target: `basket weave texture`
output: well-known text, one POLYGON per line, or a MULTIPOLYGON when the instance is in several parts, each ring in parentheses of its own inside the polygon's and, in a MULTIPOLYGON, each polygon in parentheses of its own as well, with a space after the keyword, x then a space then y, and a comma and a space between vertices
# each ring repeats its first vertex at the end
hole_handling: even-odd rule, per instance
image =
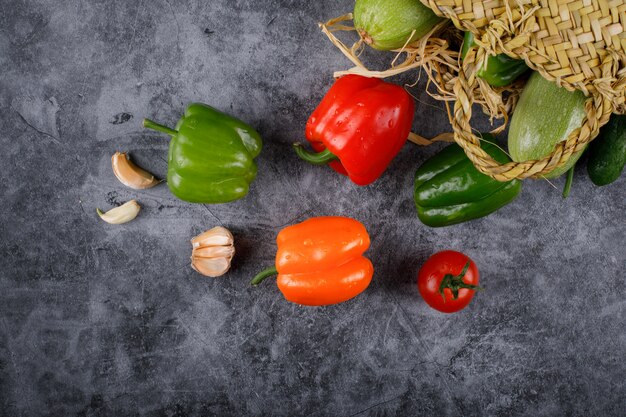
POLYGON ((458 29, 474 32, 478 48, 471 51, 463 61, 453 87, 456 99, 452 121, 456 142, 464 148, 468 156, 480 171, 502 182, 517 178, 540 177, 565 164, 571 155, 583 150, 591 140, 596 137, 601 126, 607 123, 612 113, 626 113, 626 0, 510 0, 506 1, 420 0, 439 15, 450 19, 458 29), (472 132, 470 123, 476 88, 481 81, 475 77, 477 69, 483 66, 488 56, 504 53, 514 58, 524 59, 528 65, 546 78, 569 90, 582 90, 588 98, 586 105, 586 117, 581 127, 574 130, 565 141, 559 143, 550 155, 540 160, 500 165, 481 149, 479 139, 472 132))

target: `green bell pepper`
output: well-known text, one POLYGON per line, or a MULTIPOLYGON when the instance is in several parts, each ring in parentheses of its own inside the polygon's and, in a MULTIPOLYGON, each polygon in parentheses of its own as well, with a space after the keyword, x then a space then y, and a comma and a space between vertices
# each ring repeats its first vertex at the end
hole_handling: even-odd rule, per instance
POLYGON ((159 131, 172 136, 169 149, 167 182, 172 193, 182 200, 195 203, 224 203, 240 199, 247 195, 250 183, 256 178, 257 168, 254 160, 260 153, 262 146, 261 136, 248 125, 233 117, 204 104, 195 103, 188 106, 183 117, 178 121, 175 130, 146 119, 143 122, 144 127, 159 131))
MULTIPOLYGON (((523 74, 530 69, 523 60, 514 59, 503 53, 495 56, 489 56, 487 59, 487 65, 477 71, 477 76, 485 80, 490 85, 494 87, 501 87, 506 86, 512 83, 523 74)), ((465 33, 461 54, 463 60, 472 47, 476 46, 473 33, 469 31, 465 33)))
MULTIPOLYGON (((454 144, 447 147, 425 162, 416 172, 414 188, 414 197, 419 219, 428 226, 433 227, 447 226, 486 216, 513 201, 521 191, 522 183, 518 180, 513 180, 509 182, 500 182, 479 172, 466 155, 460 146, 454 144)), ((487 142, 481 142, 482 149, 500 163, 510 162, 508 156, 496 146, 487 142)), ((483 134, 484 139, 495 143, 495 138, 491 135, 483 134)))

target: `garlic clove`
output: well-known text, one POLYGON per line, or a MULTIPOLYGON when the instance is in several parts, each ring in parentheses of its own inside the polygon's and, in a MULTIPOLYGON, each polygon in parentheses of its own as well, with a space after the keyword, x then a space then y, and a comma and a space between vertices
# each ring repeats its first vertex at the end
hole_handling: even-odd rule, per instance
POLYGON ((211 277, 218 277, 224 275, 230 268, 230 258, 208 258, 192 257, 192 263, 191 265, 194 270, 203 275, 211 277))
POLYGON ((204 247, 194 248, 192 252, 192 258, 217 258, 221 257, 228 258, 228 257, 232 258, 235 254, 235 250, 234 246, 210 246, 204 247))
POLYGON ((132 200, 118 207, 112 209, 104 213, 100 209, 96 209, 98 214, 102 220, 110 224, 121 224, 126 223, 136 218, 141 208, 136 200, 132 200))
POLYGON ((191 241, 193 248, 208 246, 222 246, 233 245, 234 241, 233 236, 229 230, 223 227, 218 226, 207 231, 195 237, 191 241))
POLYGON ((115 175, 122 184, 134 189, 145 189, 150 188, 160 183, 152 174, 139 167, 131 161, 126 153, 116 152, 112 157, 112 168, 115 175))

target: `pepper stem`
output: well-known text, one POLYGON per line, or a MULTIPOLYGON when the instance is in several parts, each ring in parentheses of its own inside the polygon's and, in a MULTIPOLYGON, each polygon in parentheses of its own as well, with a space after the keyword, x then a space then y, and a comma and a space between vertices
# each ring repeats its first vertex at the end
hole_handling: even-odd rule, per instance
POLYGON ((468 260, 460 274, 455 276, 451 274, 446 274, 443 279, 439 287, 439 293, 443 298, 445 303, 446 299, 444 292, 445 289, 448 288, 452 291, 453 295, 453 300, 457 300, 458 296, 459 289, 463 288, 475 290, 483 290, 480 287, 470 284, 465 283, 463 280, 470 266, 470 261, 468 260))
POLYGON ((297 155, 302 159, 312 164, 319 165, 325 165, 329 163, 338 159, 339 158, 330 151, 331 150, 326 149, 318 153, 314 153, 306 150, 300 143, 294 143, 293 147, 297 155))
POLYGON ((276 267, 271 267, 262 271, 254 277, 252 281, 251 280, 251 285, 257 286, 258 285, 264 280, 269 277, 278 274, 276 267))
POLYGON ((568 171, 568 172, 562 196, 563 196, 564 199, 568 197, 570 193, 573 181, 574 176, 574 172, 576 164, 568 171))
POLYGON ((149 119, 143 119, 143 126, 146 128, 158 131, 173 136, 179 133, 175 130, 163 125, 157 123, 149 119))

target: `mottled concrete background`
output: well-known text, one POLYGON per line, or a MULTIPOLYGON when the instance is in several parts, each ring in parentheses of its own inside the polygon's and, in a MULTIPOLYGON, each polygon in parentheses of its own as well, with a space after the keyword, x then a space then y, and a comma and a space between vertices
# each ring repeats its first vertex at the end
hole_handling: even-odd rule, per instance
MULTIPOLYGON (((626 177, 605 189, 594 188, 580 166, 570 199, 560 198, 561 183, 528 182, 518 201, 486 219, 437 231, 419 224, 410 196, 414 168, 437 150, 407 145, 385 176, 370 187, 358 188, 330 170, 299 163, 288 144, 302 139, 304 122, 332 81, 331 72, 349 64, 318 30, 316 22, 350 11, 353 1, 109 0, 0 0, 0 362, 0 407, 2 416, 183 416, 187 415, 322 416, 624 416, 626 403, 626 310, 625 295, 626 177), (111 173, 110 158, 115 150, 128 150, 140 164, 164 177, 167 137, 140 129, 145 115, 173 125, 190 101, 204 101, 251 122, 266 139, 258 177, 247 199, 227 205, 206 206, 186 204, 171 197, 165 184, 143 193, 124 188, 111 173), (251 289, 248 279, 273 261, 276 233, 284 226, 317 215, 347 215, 363 221, 371 232, 375 277, 369 289, 355 300, 328 308, 302 308, 284 301, 273 282, 251 289), (485 289, 464 312, 447 316, 431 310, 420 298, 415 283, 416 273, 429 254, 447 248, 464 251, 478 263, 485 289), (218 224, 234 231, 238 251, 232 272, 222 279, 204 279, 189 268, 190 237, 218 224), (94 208, 106 209, 135 197, 144 208, 137 220, 121 228, 99 221, 94 208)), ((414 129, 426 136, 449 130, 444 113, 417 87, 412 90, 419 100, 414 129)), ((417 74, 396 81, 413 81, 417 74)))

